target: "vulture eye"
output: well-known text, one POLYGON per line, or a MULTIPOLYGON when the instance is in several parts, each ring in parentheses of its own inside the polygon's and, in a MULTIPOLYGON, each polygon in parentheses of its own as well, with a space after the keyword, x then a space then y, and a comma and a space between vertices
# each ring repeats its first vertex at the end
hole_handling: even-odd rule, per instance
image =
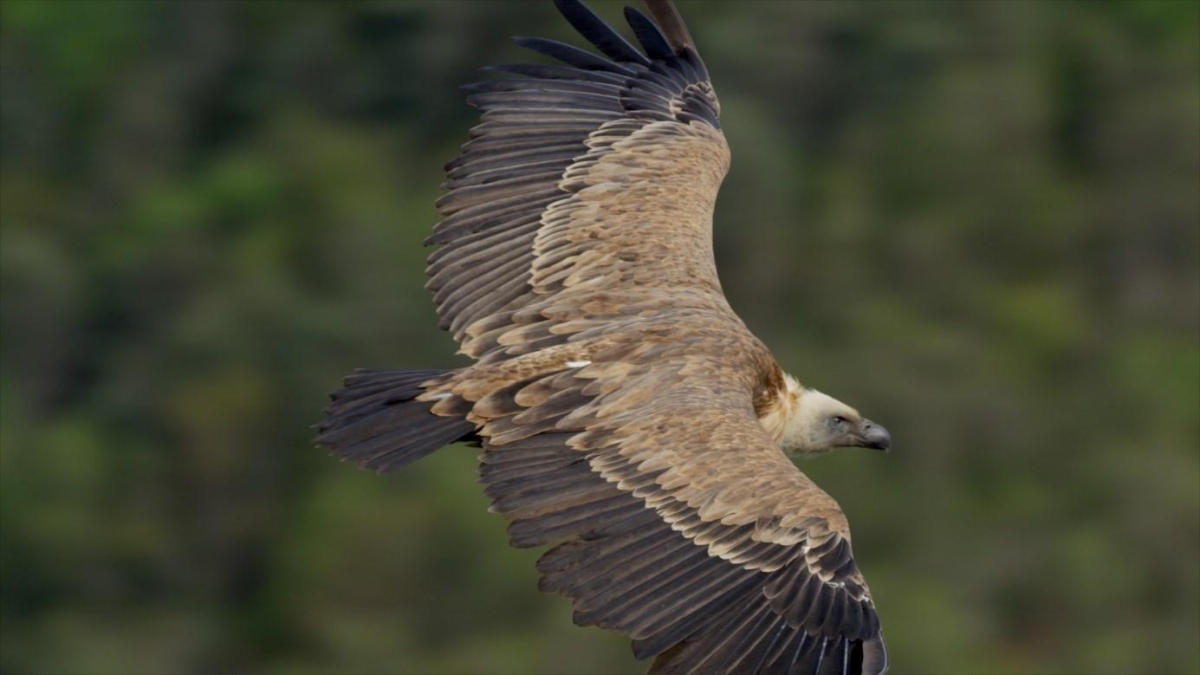
POLYGON ((840 416, 834 416, 831 420, 831 426, 840 427, 845 426, 848 422, 847 418, 840 416))

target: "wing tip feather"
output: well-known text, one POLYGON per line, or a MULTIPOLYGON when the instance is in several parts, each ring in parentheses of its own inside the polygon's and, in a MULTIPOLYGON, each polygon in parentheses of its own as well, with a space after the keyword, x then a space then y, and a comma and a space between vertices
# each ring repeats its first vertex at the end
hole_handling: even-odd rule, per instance
POLYGON ((696 52, 695 44, 681 15, 671 0, 644 0, 647 7, 655 22, 670 46, 674 49, 676 54, 681 56, 688 50, 696 52))

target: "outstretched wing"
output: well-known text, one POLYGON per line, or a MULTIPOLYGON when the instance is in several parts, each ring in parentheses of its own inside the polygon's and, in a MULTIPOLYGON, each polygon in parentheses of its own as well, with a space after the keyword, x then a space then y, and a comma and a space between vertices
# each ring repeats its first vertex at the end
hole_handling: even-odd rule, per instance
POLYGON ((496 349, 498 335, 517 326, 583 317, 602 318, 668 305, 727 308, 713 262, 711 228, 713 204, 729 163, 728 149, 718 124, 718 103, 701 59, 690 47, 677 54, 652 21, 629 7, 625 13, 647 53, 640 52, 577 0, 555 0, 563 15, 603 53, 604 57, 546 38, 516 38, 518 44, 561 61, 562 65, 508 65, 489 69, 520 76, 471 85, 469 101, 482 111, 482 123, 473 129, 460 157, 447 164, 449 192, 437 204, 443 218, 426 242, 440 247, 429 256, 427 271, 442 327, 451 332, 467 354, 477 357, 496 349))
POLYGON ((509 531, 514 546, 536 546, 563 541, 540 559, 541 589, 569 596, 575 604, 575 621, 629 634, 638 658, 657 657, 652 673, 879 673, 886 669, 887 655, 870 591, 852 557, 847 522, 837 503, 796 469, 769 438, 754 414, 751 376, 758 356, 738 331, 705 316, 673 318, 669 333, 646 325, 598 344, 591 362, 519 380, 476 401, 472 414, 485 440, 482 474, 495 509, 512 520, 509 531))
POLYGON ((476 84, 470 101, 484 112, 461 156, 448 165, 450 191, 438 204, 444 218, 428 241, 440 246, 429 258, 428 271, 441 322, 478 363, 426 392, 435 415, 468 415, 484 442, 483 477, 495 509, 511 519, 511 540, 517 547, 559 543, 539 560, 543 589, 564 594, 575 602, 576 620, 629 634, 638 657, 655 657, 654 673, 727 672, 880 673, 888 661, 871 595, 851 555, 848 526, 836 503, 795 468, 763 429, 755 414, 756 401, 780 378, 774 360, 729 308, 717 280, 711 245, 712 209, 729 161, 709 76, 675 10, 664 0, 649 5, 659 24, 628 8, 625 13, 644 51, 633 46, 576 0, 555 0, 561 12, 603 55, 547 40, 519 37, 518 42, 563 64, 494 67, 519 77, 476 84))

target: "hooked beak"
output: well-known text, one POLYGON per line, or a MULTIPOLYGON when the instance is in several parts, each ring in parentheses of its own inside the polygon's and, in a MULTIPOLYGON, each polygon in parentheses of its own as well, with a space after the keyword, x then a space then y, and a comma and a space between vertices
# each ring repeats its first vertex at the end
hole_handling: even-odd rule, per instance
POLYGON ((859 426, 859 430, 855 437, 854 446, 875 449, 887 452, 891 446, 891 439, 890 434, 887 429, 863 417, 859 426))

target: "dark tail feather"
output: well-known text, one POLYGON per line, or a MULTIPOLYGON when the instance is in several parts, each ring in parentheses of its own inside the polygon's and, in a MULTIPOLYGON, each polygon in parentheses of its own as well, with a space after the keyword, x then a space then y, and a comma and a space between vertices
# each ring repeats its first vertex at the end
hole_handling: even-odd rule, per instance
POLYGON ((414 400, 426 390, 420 385, 453 371, 447 370, 382 371, 360 370, 345 379, 343 388, 331 394, 331 401, 325 409, 326 417, 317 427, 319 434, 315 442, 341 458, 382 473, 399 468, 425 456, 450 443, 472 439, 475 434, 475 426, 462 417, 434 415, 431 410, 435 402, 414 400))

